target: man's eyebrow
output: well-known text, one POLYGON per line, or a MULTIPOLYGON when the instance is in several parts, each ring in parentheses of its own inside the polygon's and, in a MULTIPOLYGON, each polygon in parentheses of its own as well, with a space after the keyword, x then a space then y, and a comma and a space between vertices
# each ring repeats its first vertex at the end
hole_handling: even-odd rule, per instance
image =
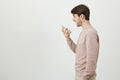
POLYGON ((75 17, 74 13, 73 16, 75 17))

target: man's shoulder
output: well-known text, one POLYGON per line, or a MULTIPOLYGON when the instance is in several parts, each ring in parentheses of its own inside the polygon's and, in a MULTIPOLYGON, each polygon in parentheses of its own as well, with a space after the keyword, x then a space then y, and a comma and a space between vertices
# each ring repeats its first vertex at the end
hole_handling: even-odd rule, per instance
POLYGON ((92 33, 96 34, 97 32, 97 31, 94 27, 90 27, 92 28, 88 29, 87 33, 90 34, 88 33, 92 33))
POLYGON ((97 30, 93 27, 92 27, 88 30, 87 31, 86 36, 98 36, 98 34, 97 30))

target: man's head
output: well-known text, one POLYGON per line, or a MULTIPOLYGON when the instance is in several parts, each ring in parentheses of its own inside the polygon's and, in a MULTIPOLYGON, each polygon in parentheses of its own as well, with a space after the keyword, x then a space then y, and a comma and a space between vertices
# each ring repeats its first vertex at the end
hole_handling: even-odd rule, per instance
POLYGON ((89 9, 86 5, 82 4, 79 5, 74 7, 71 11, 71 12, 73 15, 73 21, 76 22, 76 23, 78 27, 81 26, 83 21, 88 20, 89 21, 90 10, 89 9))

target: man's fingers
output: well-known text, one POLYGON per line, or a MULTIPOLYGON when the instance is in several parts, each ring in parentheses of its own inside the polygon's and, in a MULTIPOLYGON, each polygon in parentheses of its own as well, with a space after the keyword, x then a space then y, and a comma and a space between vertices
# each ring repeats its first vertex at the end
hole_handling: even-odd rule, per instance
POLYGON ((62 32, 64 32, 64 27, 62 27, 62 32))
POLYGON ((66 34, 70 34, 72 32, 67 28, 66 27, 65 32, 66 34))
POLYGON ((68 33, 68 29, 66 27, 65 32, 67 35, 68 33))
POLYGON ((67 28, 66 29, 63 25, 62 27, 62 32, 66 35, 70 35, 71 31, 67 28))
POLYGON ((70 29, 69 32, 70 33, 71 33, 70 29))
POLYGON ((65 27, 62 26, 62 32, 65 32, 65 27))

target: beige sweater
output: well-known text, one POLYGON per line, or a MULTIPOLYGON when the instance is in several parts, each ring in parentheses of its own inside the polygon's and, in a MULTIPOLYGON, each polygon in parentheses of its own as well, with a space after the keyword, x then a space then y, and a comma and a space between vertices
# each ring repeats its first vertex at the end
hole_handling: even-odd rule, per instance
POLYGON ((75 54, 76 58, 74 59, 76 59, 75 66, 75 71, 79 72, 81 76, 79 77, 82 77, 82 80, 88 80, 93 76, 95 75, 96 77, 96 70, 98 57, 99 51, 99 37, 95 28, 91 27, 83 29, 83 31, 81 32, 77 41, 77 44, 75 44, 71 38, 67 39, 67 42, 70 48, 75 54))

